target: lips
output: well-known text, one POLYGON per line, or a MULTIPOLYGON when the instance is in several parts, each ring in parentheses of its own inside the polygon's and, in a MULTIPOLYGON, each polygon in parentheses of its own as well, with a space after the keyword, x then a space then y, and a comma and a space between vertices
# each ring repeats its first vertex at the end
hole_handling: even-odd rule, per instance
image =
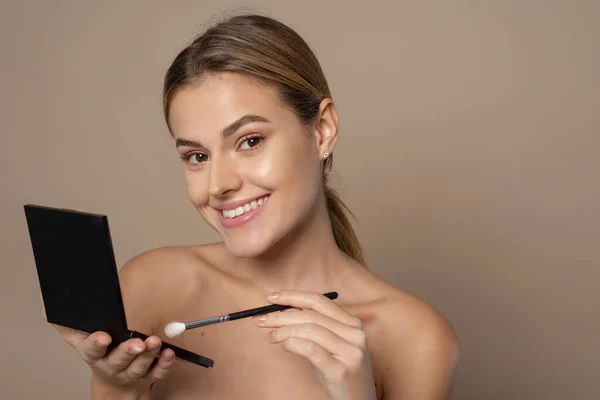
POLYGON ((221 212, 224 218, 232 219, 241 216, 258 208, 268 201, 269 195, 267 195, 251 201, 237 207, 229 209, 222 209, 221 212))
POLYGON ((228 203, 215 208, 222 225, 226 228, 235 228, 243 225, 249 222, 258 216, 263 210, 271 195, 265 195, 254 199, 228 203))

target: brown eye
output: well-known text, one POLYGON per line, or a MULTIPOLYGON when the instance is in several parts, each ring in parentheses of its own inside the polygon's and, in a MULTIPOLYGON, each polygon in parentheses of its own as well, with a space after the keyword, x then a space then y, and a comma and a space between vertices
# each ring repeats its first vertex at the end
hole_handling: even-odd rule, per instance
POLYGON ((240 148, 244 150, 249 150, 257 146, 261 143, 262 139, 261 137, 253 137, 246 139, 241 143, 240 148))
POLYGON ((206 154, 200 153, 190 153, 184 157, 185 161, 191 164, 198 164, 204 162, 208 160, 208 156, 206 154))

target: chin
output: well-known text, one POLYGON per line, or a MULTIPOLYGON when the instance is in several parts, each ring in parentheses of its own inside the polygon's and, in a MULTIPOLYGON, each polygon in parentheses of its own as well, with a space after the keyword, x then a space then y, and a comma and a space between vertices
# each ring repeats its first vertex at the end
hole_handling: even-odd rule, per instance
POLYGON ((254 258, 262 256, 269 252, 288 234, 291 227, 289 225, 295 219, 289 219, 275 218, 269 222, 269 220, 261 218, 256 219, 247 225, 236 229, 221 231, 221 236, 225 245, 231 254, 238 257, 249 258, 254 258), (277 220, 277 224, 272 222, 277 220))
POLYGON ((273 243, 265 237, 259 238, 251 238, 241 235, 236 237, 224 237, 224 243, 228 250, 235 256, 243 258, 250 258, 259 257, 270 249, 273 243))

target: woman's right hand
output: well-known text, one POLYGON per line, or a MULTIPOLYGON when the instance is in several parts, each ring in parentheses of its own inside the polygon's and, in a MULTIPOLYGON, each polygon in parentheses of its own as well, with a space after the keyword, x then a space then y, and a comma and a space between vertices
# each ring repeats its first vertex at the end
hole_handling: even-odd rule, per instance
POLYGON ((66 342, 78 351, 83 360, 91 367, 95 381, 94 386, 95 391, 121 395, 125 398, 139 398, 149 393, 151 384, 167 376, 175 358, 174 352, 169 349, 164 349, 155 365, 151 366, 156 357, 159 353, 162 343, 161 339, 156 336, 150 336, 145 341, 139 338, 133 338, 124 342, 107 352, 108 347, 111 342, 111 336, 104 332, 95 332, 91 334, 82 333, 71 329, 54 325, 66 342))

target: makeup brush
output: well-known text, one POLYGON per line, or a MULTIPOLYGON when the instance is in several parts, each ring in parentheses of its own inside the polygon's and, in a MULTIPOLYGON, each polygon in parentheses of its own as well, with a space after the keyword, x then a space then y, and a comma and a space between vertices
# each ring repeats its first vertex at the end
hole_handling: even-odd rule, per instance
MULTIPOLYGON (((170 338, 176 337, 184 332, 184 331, 204 326, 231 321, 268 313, 280 311, 291 308, 293 306, 283 305, 277 305, 276 304, 235 312, 228 314, 184 323, 180 322, 170 322, 165 328, 164 333, 170 338)), ((324 296, 332 300, 336 299, 338 296, 338 292, 331 292, 323 294, 324 296)))

